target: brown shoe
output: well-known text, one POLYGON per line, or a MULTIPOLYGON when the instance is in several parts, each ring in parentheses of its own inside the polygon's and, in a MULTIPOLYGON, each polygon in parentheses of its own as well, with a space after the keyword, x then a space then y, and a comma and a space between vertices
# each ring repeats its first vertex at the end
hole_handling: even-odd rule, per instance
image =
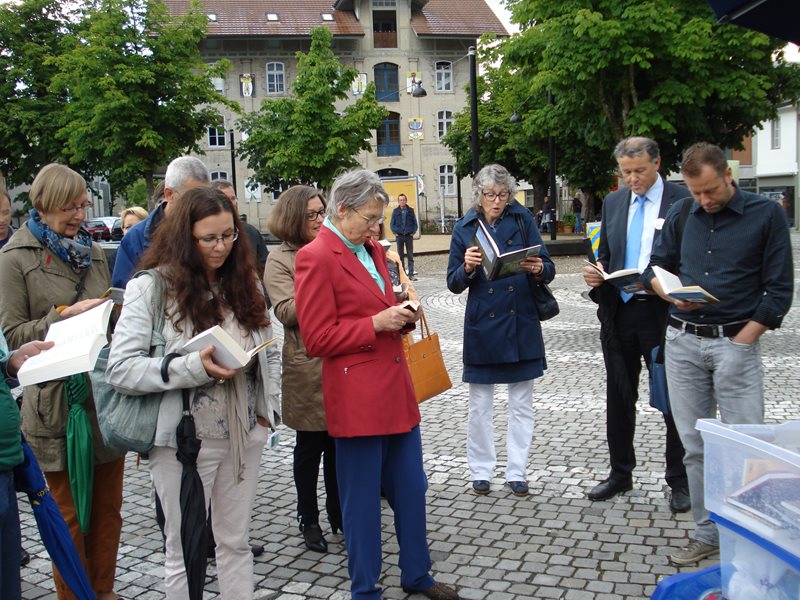
POLYGON ((448 587, 441 583, 437 582, 429 588, 425 590, 413 590, 403 587, 403 591, 410 594, 421 594, 432 600, 460 600, 460 598, 456 591, 448 587))

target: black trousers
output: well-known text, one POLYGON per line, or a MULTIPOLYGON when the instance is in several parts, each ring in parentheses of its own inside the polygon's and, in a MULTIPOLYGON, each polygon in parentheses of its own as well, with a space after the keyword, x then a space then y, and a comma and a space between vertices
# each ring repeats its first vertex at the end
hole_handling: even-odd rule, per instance
POLYGON ((304 524, 316 524, 319 520, 317 485, 321 457, 323 466, 323 476, 326 493, 325 503, 329 521, 332 525, 341 526, 342 519, 339 494, 336 476, 335 440, 325 431, 296 431, 293 471, 297 495, 297 511, 300 522, 304 524))
POLYGON ((395 236, 401 265, 404 265, 406 272, 410 277, 414 272, 413 244, 414 234, 399 234, 395 236), (406 254, 408 258, 406 263, 406 254))
MULTIPOLYGON (((636 410, 639 382, 643 358, 648 371, 650 367, 652 349, 661 343, 664 306, 660 300, 653 298, 639 300, 635 297, 619 307, 616 314, 615 325, 617 344, 603 343, 603 349, 607 373, 607 439, 610 458, 611 478, 617 480, 630 480, 636 464, 636 458, 634 446, 636 423, 636 410)), ((672 415, 665 415, 665 480, 672 489, 688 486, 686 471, 683 461, 684 451, 672 415)))

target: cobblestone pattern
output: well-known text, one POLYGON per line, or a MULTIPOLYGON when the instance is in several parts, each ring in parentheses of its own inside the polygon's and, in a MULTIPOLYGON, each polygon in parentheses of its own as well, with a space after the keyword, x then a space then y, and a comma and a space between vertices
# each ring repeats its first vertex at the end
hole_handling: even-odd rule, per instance
MULTIPOLYGON (((534 387, 536 425, 528 471, 531 494, 526 498, 515 498, 503 484, 506 415, 504 385, 497 392, 495 408, 495 435, 499 465, 489 496, 472 495, 465 457, 467 387, 461 381, 462 320, 466 295, 454 296, 445 286, 446 256, 419 256, 416 265, 420 272, 417 283, 431 328, 439 334, 454 388, 421 406, 425 469, 429 476, 428 527, 435 578, 458 587, 462 598, 502 600, 529 598, 579 600, 599 598, 625 600, 649 598, 659 580, 677 571, 667 561, 672 547, 684 544, 694 526, 688 514, 673 516, 668 509, 663 478, 663 420, 646 402, 646 378, 641 379, 637 440, 637 467, 632 491, 608 501, 591 503, 584 494, 608 473, 604 407, 604 372, 595 311, 579 273, 582 258, 556 258, 558 273, 553 288, 561 306, 561 315, 543 325, 549 369, 534 387)), ((282 426, 280 447, 264 451, 257 502, 252 521, 252 541, 265 544, 265 555, 255 560, 256 598, 283 600, 322 598, 344 600, 350 596, 342 535, 331 535, 327 522, 322 524, 332 551, 322 556, 305 550, 297 527, 292 472, 293 432, 282 426)), ((127 460, 123 507, 124 525, 117 569, 117 592, 128 599, 162 599, 163 553, 151 506, 149 474, 131 455, 127 460)), ((779 330, 765 334, 763 342, 768 422, 800 418, 797 399, 800 326, 796 305, 779 330)), ((54 600, 50 568, 26 500, 21 497, 24 547, 32 554, 32 562, 23 569, 24 598, 54 600)), ((385 599, 406 598, 399 581, 398 550, 390 508, 383 506, 384 568, 382 583, 385 599)), ((214 563, 209 568, 205 599, 219 598, 214 563)), ((797 257, 800 236, 792 235, 797 257)), ((711 566, 716 560, 705 560, 700 567, 711 566)))

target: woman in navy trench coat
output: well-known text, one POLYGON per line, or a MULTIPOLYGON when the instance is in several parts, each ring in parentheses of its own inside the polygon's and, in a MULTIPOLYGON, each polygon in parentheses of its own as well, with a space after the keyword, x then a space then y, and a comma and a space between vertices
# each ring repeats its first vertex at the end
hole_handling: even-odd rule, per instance
POLYGON ((552 281, 556 273, 532 215, 514 200, 516 181, 503 166, 493 164, 482 168, 473 180, 473 206, 455 226, 452 237, 447 275, 448 289, 457 294, 469 289, 464 324, 463 357, 463 380, 469 384, 469 408, 467 442, 467 457, 475 493, 488 494, 496 462, 492 428, 494 384, 508 383, 508 416, 506 481, 515 495, 527 496, 526 469, 534 422, 532 396, 534 379, 542 376, 546 365, 541 326, 532 293, 532 286, 552 281), (540 256, 525 259, 520 273, 489 282, 481 265, 481 253, 473 240, 479 219, 486 225, 501 253, 541 244, 540 256))

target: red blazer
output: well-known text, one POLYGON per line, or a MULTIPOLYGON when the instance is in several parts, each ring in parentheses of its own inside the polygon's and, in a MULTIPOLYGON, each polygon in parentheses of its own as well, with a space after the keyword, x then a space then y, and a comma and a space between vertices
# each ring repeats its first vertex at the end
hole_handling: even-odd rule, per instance
MULTIPOLYGON (((323 394, 328 432, 335 437, 349 437, 406 433, 420 423, 420 415, 408 369, 399 332, 374 332, 372 315, 396 304, 391 285, 387 286, 388 292, 382 292, 359 260, 334 232, 323 226, 316 239, 299 250, 296 259, 295 282, 295 302, 300 331, 308 355, 323 357, 323 394)), ((390 281, 384 250, 376 241, 368 240, 365 245, 384 281, 390 281)))

